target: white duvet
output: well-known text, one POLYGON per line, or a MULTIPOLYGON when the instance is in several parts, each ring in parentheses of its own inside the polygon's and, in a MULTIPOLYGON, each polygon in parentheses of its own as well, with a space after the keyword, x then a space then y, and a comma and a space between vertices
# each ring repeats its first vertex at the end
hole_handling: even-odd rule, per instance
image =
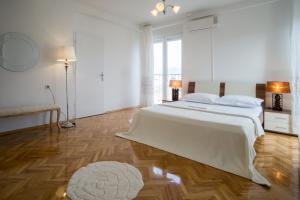
POLYGON ((259 184, 270 186, 272 185, 254 168, 253 161, 256 155, 255 150, 253 146, 257 137, 263 135, 264 131, 260 123, 258 116, 260 112, 256 109, 235 108, 226 106, 220 106, 179 101, 173 103, 158 105, 142 109, 135 114, 130 129, 127 133, 116 133, 117 136, 148 145, 203 163, 208 165, 249 179, 259 184))

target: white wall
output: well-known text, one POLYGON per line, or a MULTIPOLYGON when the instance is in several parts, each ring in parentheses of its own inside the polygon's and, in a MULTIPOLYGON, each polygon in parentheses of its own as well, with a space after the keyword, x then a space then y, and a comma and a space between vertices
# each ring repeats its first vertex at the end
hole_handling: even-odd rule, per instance
MULTIPOLYGON (((182 23, 181 30, 183 41, 183 80, 187 89, 187 82, 194 80, 212 80, 212 75, 211 71, 213 68, 214 80, 229 81, 264 82, 270 80, 287 81, 291 81, 290 52, 290 36, 292 5, 291 0, 270 0, 266 1, 258 1, 254 4, 247 3, 203 12, 193 13, 193 18, 214 15, 218 17, 218 26, 210 30, 203 30, 198 32, 190 32, 185 29, 182 20, 173 28, 169 27, 155 30, 153 35, 158 36, 179 33, 178 28, 182 23), (212 42, 209 41, 212 37, 212 42)), ((286 108, 290 108, 290 96, 286 94, 285 103, 286 108)), ((268 106, 270 102, 270 98, 268 98, 268 106)))
MULTIPOLYGON (((64 99, 62 95, 64 91, 64 68, 56 63, 55 52, 55 48, 60 45, 71 44, 73 39, 72 26, 72 7, 71 0, 28 0, 24 1, 14 0, 2 0, 0 8, 0 33, 11 32, 18 32, 26 34, 36 41, 40 49, 40 60, 37 66, 29 71, 17 73, 18 72, 8 72, 0 67, 0 107, 16 106, 23 105, 48 104, 53 102, 50 93, 45 89, 45 85, 49 84, 57 94, 58 98, 58 103, 62 105, 64 112, 64 99)), ((0 119, 0 132, 20 128, 43 124, 48 121, 47 116, 42 114, 28 117, 23 117, 4 119, 0 119)))
MULTIPOLYGON (((18 32, 25 33, 38 43, 41 49, 41 55, 39 64, 34 68, 28 71, 19 73, 6 71, 0 67, 0 107, 27 105, 46 104, 52 103, 52 98, 50 93, 45 89, 45 85, 51 85, 55 93, 57 102, 62 108, 63 113, 66 113, 65 106, 65 74, 63 64, 57 64, 56 59, 56 47, 63 45, 73 45, 73 35, 75 30, 80 30, 95 34, 101 35, 105 40, 105 69, 106 75, 105 88, 105 109, 106 111, 139 105, 140 75, 139 32, 132 27, 136 26, 123 22, 119 24, 113 22, 120 21, 106 13, 105 18, 90 17, 80 14, 83 10, 71 0, 28 0, 24 1, 14 0, 2 0, 0 8, 0 33, 11 32, 18 32)), ((39 115, 28 116, 4 119, 0 119, 0 132, 39 125, 48 123, 48 116, 44 114, 39 115)), ((75 96, 74 67, 71 67, 69 73, 70 101, 70 118, 75 117, 75 96)), ((84 12, 89 12, 93 14, 98 12, 88 9, 84 9, 84 12)), ((61 119, 64 120, 64 114, 61 119)))
MULTIPOLYGON (((203 41, 203 37, 196 40, 191 45, 185 44, 194 33, 188 33, 184 30, 183 47, 183 77, 184 81, 194 80, 198 75, 199 79, 210 80, 211 76, 206 75, 212 68, 214 72, 214 80, 227 81, 264 82, 269 80, 286 81, 291 81, 290 52, 290 43, 291 15, 292 5, 290 0, 280 0, 264 4, 231 10, 221 10, 207 14, 215 14, 218 18, 218 23, 217 27, 212 29, 210 36, 205 36, 207 41, 212 37, 212 44, 203 41), (195 48, 195 44, 199 45, 202 50, 204 45, 208 50, 212 48, 212 53, 211 62, 205 66, 198 66, 190 55, 185 55, 185 53, 190 54, 190 50, 195 48), (206 70, 197 70, 206 66, 206 70)), ((290 108, 290 96, 286 94, 285 103, 285 108, 290 108)), ((270 104, 270 98, 267 98, 269 107, 270 104)), ((199 59, 200 55, 195 57, 195 60, 199 59)), ((209 30, 202 30, 203 34, 209 30)))
POLYGON ((214 52, 215 80, 226 80, 228 79, 242 81, 252 81, 263 82, 267 80, 289 80, 291 76, 289 57, 290 48, 291 8, 291 4, 289 0, 282 0, 277 2, 239 10, 233 12, 223 13, 218 16, 219 24, 213 33, 214 41, 214 52))

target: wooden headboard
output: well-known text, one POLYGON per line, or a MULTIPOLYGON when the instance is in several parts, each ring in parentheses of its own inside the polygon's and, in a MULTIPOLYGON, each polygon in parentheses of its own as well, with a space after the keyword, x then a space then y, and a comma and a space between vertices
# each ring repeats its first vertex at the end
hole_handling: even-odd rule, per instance
POLYGON ((264 100, 264 104, 266 100, 266 84, 256 84, 256 97, 264 100))
MULTIPOLYGON (((256 84, 256 97, 264 100, 265 102, 266 98, 266 84, 256 84)), ((188 87, 188 93, 195 93, 196 82, 189 82, 188 87)), ((221 82, 220 85, 220 94, 218 95, 223 96, 225 95, 225 82, 221 82)))
MULTIPOLYGON (((256 95, 256 98, 259 98, 264 100, 264 102, 262 104, 262 108, 265 109, 266 95, 266 84, 256 84, 255 93, 256 94, 251 93, 254 95, 256 95)), ((197 82, 189 82, 188 87, 188 93, 195 93, 196 83, 197 82)), ((224 82, 221 82, 220 85, 220 92, 219 96, 221 97, 225 95, 226 85, 224 82)), ((259 118, 262 124, 264 124, 264 113, 263 111, 259 117, 259 118)), ((254 91, 252 88, 251 90, 254 92, 254 91)), ((246 91, 241 91, 244 92, 246 91)), ((238 92, 237 90, 236 92, 238 92)))

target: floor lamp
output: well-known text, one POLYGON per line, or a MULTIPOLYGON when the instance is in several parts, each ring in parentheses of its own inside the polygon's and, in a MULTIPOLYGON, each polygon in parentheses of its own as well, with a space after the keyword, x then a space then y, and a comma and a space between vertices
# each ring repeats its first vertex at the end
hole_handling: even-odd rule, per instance
POLYGON ((59 62, 64 62, 65 66, 66 78, 66 94, 67 112, 67 121, 62 124, 62 128, 73 128, 74 126, 74 124, 69 121, 69 106, 68 89, 68 69, 70 66, 69 64, 76 61, 75 51, 73 46, 70 46, 66 47, 60 47, 59 52, 59 58, 56 60, 59 62))

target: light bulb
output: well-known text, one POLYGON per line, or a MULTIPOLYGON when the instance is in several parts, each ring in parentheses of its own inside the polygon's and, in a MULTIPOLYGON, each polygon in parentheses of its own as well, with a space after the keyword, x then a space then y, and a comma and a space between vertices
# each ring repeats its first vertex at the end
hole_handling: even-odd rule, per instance
POLYGON ((163 2, 160 2, 156 4, 156 10, 160 12, 163 12, 165 10, 165 6, 163 2))
POLYGON ((157 16, 158 15, 158 11, 155 9, 151 11, 151 13, 153 16, 157 16))
POLYGON ((176 6, 176 5, 172 7, 173 12, 177 14, 179 12, 180 8, 180 6, 176 6))

